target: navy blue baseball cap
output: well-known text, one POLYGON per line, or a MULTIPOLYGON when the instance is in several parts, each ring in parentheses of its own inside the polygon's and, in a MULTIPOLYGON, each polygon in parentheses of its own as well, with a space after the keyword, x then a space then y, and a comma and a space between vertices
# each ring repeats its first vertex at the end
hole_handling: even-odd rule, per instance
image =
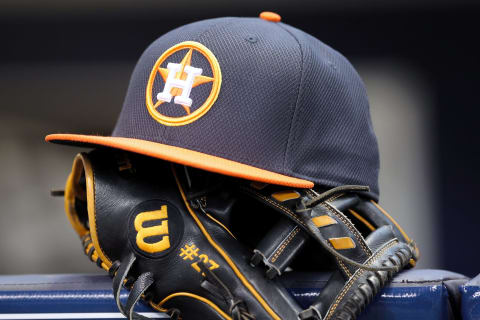
POLYGON ((347 184, 369 185, 374 197, 378 195, 378 173, 379 163, 378 148, 369 113, 369 104, 364 86, 358 74, 344 56, 309 34, 281 22, 277 14, 265 12, 258 18, 220 18, 201 21, 182 26, 160 37, 146 49, 134 69, 121 113, 111 136, 64 134, 53 134, 46 137, 47 141, 72 145, 113 147, 226 175, 262 182, 300 188, 311 188, 315 185, 330 187, 347 184))

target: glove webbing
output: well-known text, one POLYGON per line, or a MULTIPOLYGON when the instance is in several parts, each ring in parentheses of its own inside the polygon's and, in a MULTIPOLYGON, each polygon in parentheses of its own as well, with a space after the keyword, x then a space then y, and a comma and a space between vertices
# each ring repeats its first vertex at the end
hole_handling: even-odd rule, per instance
POLYGON ((368 191, 370 187, 364 186, 346 185, 331 189, 323 193, 308 201, 301 201, 296 211, 299 216, 312 237, 326 250, 334 256, 343 261, 358 268, 370 271, 385 271, 392 272, 396 271, 396 267, 387 266, 375 267, 360 263, 353 260, 339 253, 329 245, 327 241, 312 221, 310 215, 311 207, 338 193, 349 192, 368 191))

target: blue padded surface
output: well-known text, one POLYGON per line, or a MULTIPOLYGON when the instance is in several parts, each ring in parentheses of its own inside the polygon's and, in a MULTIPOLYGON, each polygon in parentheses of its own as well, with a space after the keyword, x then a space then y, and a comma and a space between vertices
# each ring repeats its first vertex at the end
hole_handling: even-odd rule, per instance
MULTIPOLYGON (((46 319, 54 317, 58 319, 70 319, 101 318, 118 319, 122 318, 116 307, 111 289, 111 280, 108 276, 100 275, 94 275, 72 274, 73 275, 38 275, 0 276, 0 319, 46 319)), ((455 298, 453 289, 469 280, 463 276, 452 272, 437 270, 409 270, 398 275, 387 288, 381 292, 360 318, 361 320, 388 319, 392 320, 421 319, 449 320, 454 319, 455 309, 455 298)), ((305 273, 300 276, 286 275, 284 282, 292 294, 302 306, 307 306, 318 296, 328 279, 329 274, 323 273, 305 273)), ((144 304, 140 304, 136 310, 140 312, 147 312, 149 316, 154 316, 153 310, 144 304)), ((123 290, 121 296, 125 303, 128 292, 123 290)), ((162 314, 156 313, 155 317, 162 318, 162 314)))
POLYGON ((480 319, 480 274, 470 281, 460 287, 461 296, 461 307, 462 319, 467 320, 475 320, 480 319))
MULTIPOLYGON (((367 308, 358 320, 367 320, 426 319, 447 320, 460 318, 458 286, 469 280, 461 274, 447 271, 427 269, 414 269, 405 271, 396 276, 387 288, 383 290, 367 308)), ((328 279, 328 275, 309 274, 300 279, 286 279, 285 284, 293 295, 302 306, 306 307, 314 301, 318 295, 328 279)))
MULTIPOLYGON (((104 275, 72 274, 60 274, 56 275, 34 275, 0 276, 0 319, 50 319, 54 317, 58 319, 106 319, 120 319, 124 318, 119 312, 114 300, 112 290, 112 279, 104 275)), ((135 310, 141 313, 148 312, 148 316, 152 317, 152 311, 156 314, 153 318, 169 318, 155 311, 144 303, 139 303, 135 310)), ((126 303, 129 292, 123 289, 120 296, 122 301, 126 303)))

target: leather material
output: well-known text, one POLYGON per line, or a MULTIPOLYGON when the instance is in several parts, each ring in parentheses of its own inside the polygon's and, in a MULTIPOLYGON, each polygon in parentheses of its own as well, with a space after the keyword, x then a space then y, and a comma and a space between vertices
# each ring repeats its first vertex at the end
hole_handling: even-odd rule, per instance
MULTIPOLYGON (((365 197, 360 193, 344 193, 327 199, 314 207, 311 214, 311 218, 324 215, 328 215, 340 223, 325 227, 319 229, 325 239, 333 238, 341 236, 347 236, 354 240, 357 248, 345 250, 341 253, 354 260, 360 261, 364 261, 371 253, 366 245, 364 239, 368 236, 376 229, 386 226, 390 226, 394 236, 402 242, 410 244, 414 246, 413 255, 412 260, 418 260, 418 249, 410 239, 405 237, 403 233, 390 217, 386 216, 384 212, 378 207, 373 204, 371 199, 365 197), (360 221, 356 216, 352 214, 352 211, 364 219, 360 221)), ((281 202, 270 195, 286 188, 269 185, 256 189, 255 184, 242 186, 241 190, 274 209, 292 221, 292 224, 301 226, 296 219, 295 213, 297 201, 293 200, 281 202)), ((276 229, 267 234, 261 243, 263 244, 268 241, 272 243, 283 242, 281 235, 275 240, 274 234, 282 235, 287 233, 288 234, 293 225, 286 224, 283 230, 276 229)), ((295 249, 292 248, 289 253, 289 258, 291 262, 300 251, 307 241, 300 243, 295 249)), ((309 190, 298 190, 303 198, 310 199, 315 196, 315 191, 309 190)), ((339 265, 338 267, 344 271, 344 274, 348 272, 353 273, 356 269, 348 265, 339 265), (347 272, 343 269, 348 269, 347 272)), ((307 236, 301 235, 302 238, 308 238, 307 236)), ((375 250, 378 243, 372 248, 375 250)))
POLYGON ((147 272, 140 275, 135 282, 132 288, 126 303, 125 308, 127 312, 127 316, 130 318, 141 319, 148 319, 134 312, 134 308, 141 297, 148 288, 148 287, 152 285, 154 281, 152 274, 147 272))
MULTIPOLYGON (((366 244, 364 238, 357 230, 350 220, 345 216, 341 210, 335 207, 332 202, 339 196, 336 196, 316 205, 308 214, 309 215, 304 218, 308 220, 317 217, 326 215, 338 223, 327 226, 318 228, 318 232, 320 232, 324 239, 347 237, 354 241, 355 247, 351 249, 341 250, 343 255, 356 261, 364 261, 371 255, 371 251, 366 244)), ((292 200, 281 202, 270 196, 282 188, 275 186, 268 186, 261 189, 256 189, 249 186, 244 186, 242 190, 271 207, 292 221, 296 225, 300 226, 306 233, 310 233, 296 212, 297 200, 292 200)), ((357 269, 337 261, 339 268, 346 278, 357 269)), ((309 190, 298 190, 302 198, 309 199, 316 195, 309 190)), ((344 211, 346 206, 352 204, 351 198, 347 198, 348 201, 338 202, 340 208, 344 211)), ((299 252, 304 243, 297 247, 297 252, 290 253, 291 259, 299 252)), ((277 230, 274 232, 282 234, 289 231, 291 227, 286 224, 284 233, 277 230)), ((358 198, 353 198, 355 205, 358 198)))
MULTIPOLYGON (((386 215, 384 211, 380 210, 380 207, 376 206, 372 200, 368 199, 362 201, 358 201, 352 209, 356 210, 369 222, 376 228, 387 225, 391 226, 394 234, 396 238, 402 241, 407 243, 412 241, 406 235, 399 227, 390 217, 386 215)), ((416 246, 414 260, 417 260, 419 255, 419 250, 416 246)))
POLYGON ((254 255, 252 258, 251 263, 256 266, 261 262, 267 267, 266 276, 271 279, 282 274, 291 263, 308 238, 307 234, 296 224, 286 218, 282 218, 272 228, 264 237, 254 251, 254 255))
MULTIPOLYGON (((375 272, 359 269, 347 278, 341 277, 339 273, 335 273, 329 281, 315 303, 309 308, 315 310, 322 319, 354 319, 373 298, 388 281, 394 276, 395 272, 379 271, 375 272)), ((389 264, 398 266, 397 272, 401 270, 408 262, 410 249, 407 245, 398 241, 393 235, 388 226, 384 226, 371 234, 372 242, 378 241, 380 239, 389 241, 385 242, 375 250, 366 262, 371 266, 383 266, 389 264), (406 255, 398 253, 405 250, 406 255), (386 236, 389 232, 391 236, 386 236), (376 233, 380 234, 378 237, 376 233)))
MULTIPOLYGON (((378 271, 374 272, 360 269, 346 282, 345 286, 336 297, 335 301, 324 315, 322 319, 328 320, 331 319, 337 319, 346 320, 355 319, 373 299, 385 284, 389 283, 395 272, 378 271)), ((400 255, 401 250, 405 250, 405 252, 411 252, 406 244, 399 242, 395 239, 375 251, 369 261, 369 265, 374 266, 380 266, 393 265, 397 266, 399 272, 408 263, 410 256, 406 255, 400 255)))
POLYGON ((182 307, 181 312, 182 319, 186 320, 190 319, 194 320, 201 316, 201 319, 208 320, 226 320, 223 316, 211 308, 207 305, 195 299, 190 298, 182 296, 178 296, 166 302, 164 305, 167 309, 176 307, 181 306, 189 306, 185 308, 182 307))
POLYGON ((131 319, 142 319, 132 311, 140 296, 159 310, 180 309, 183 316, 194 316, 209 310, 213 317, 236 320, 256 318, 261 319, 354 319, 388 281, 408 263, 413 256, 411 245, 395 238, 390 225, 374 230, 366 239, 346 214, 363 200, 358 193, 366 189, 360 186, 345 186, 332 189, 320 195, 314 190, 306 189, 286 190, 280 186, 247 184, 238 180, 175 165, 140 155, 105 149, 98 149, 80 157, 84 168, 86 190, 68 189, 70 195, 87 194, 86 209, 80 207, 86 202, 68 200, 66 208, 77 208, 68 214, 76 230, 84 230, 81 235, 85 251, 91 260, 114 276, 114 290, 116 298, 122 284, 131 290, 127 305, 123 306, 117 299, 119 309, 131 319), (306 311, 302 309, 281 283, 281 275, 290 267, 303 271, 306 264, 317 270, 337 269, 318 299, 306 311), (250 226, 258 209, 266 219, 270 232, 259 232, 258 226, 250 226), (314 239, 315 248, 304 251, 308 239, 314 239), (251 247, 252 239, 265 235, 262 241, 257 242, 255 251, 251 247), (303 253, 309 258, 297 264, 296 258, 303 253), (261 201, 258 208, 252 205, 251 196, 261 201), (263 261, 267 268, 257 267, 259 260, 263 261), (88 225, 83 215, 88 214, 88 225), (244 229, 237 240, 239 229, 244 229))
POLYGON ((387 225, 384 226, 379 228, 373 232, 366 238, 366 242, 367 244, 374 252, 379 250, 384 244, 392 240, 393 239, 397 239, 394 234, 391 226, 387 225))
MULTIPOLYGON (((34 314, 41 313, 54 313, 59 319, 63 319, 60 314, 67 314, 76 313, 78 317, 85 314, 91 318, 93 314, 98 314, 99 318, 106 313, 119 315, 115 319, 122 319, 114 300, 111 287, 111 278, 106 275, 82 274, 54 274, 50 275, 6 275, 0 276, 0 315, 24 313, 34 314)), ((430 270, 414 269, 399 273, 381 292, 360 316, 358 320, 383 320, 387 317, 391 320, 452 320, 461 318, 454 318, 451 310, 461 306, 452 304, 455 300, 450 299, 452 292, 446 289, 446 283, 457 282, 461 283, 462 287, 457 287, 456 294, 462 294, 462 319, 469 320, 478 319, 479 312, 478 295, 479 289, 478 280, 468 283, 468 278, 459 274, 442 270, 430 270)), ((286 272, 281 278, 283 284, 299 304, 304 308, 310 306, 320 293, 330 277, 330 273, 311 272, 307 273, 296 273, 286 272)), ((140 302, 135 309, 142 314, 156 311, 143 302, 140 302)), ((125 304, 129 292, 122 288, 121 295, 121 301, 125 304)), ((219 320, 223 318, 212 316, 208 319, 219 320)), ((184 317, 185 320, 199 319, 195 317, 184 317)), ((156 318, 165 317, 165 315, 157 314, 156 318)), ((183 303, 195 303, 188 299, 183 303)))
MULTIPOLYGON (((120 301, 120 291, 131 267, 136 259, 135 255, 129 253, 122 262, 117 271, 117 273, 113 280, 113 294, 119 310, 123 315, 128 315, 125 307, 120 301)), ((128 299, 130 301, 130 295, 128 299)))
MULTIPOLYGON (((401 242, 396 238, 391 224, 381 226, 369 234, 367 241, 343 212, 359 204, 362 201, 358 195, 346 193, 329 196, 324 200, 316 202, 317 192, 310 190, 297 190, 300 198, 300 202, 290 199, 282 201, 272 195, 278 194, 281 187, 273 186, 266 186, 259 188, 252 185, 242 187, 243 191, 284 215, 286 219, 290 219, 293 225, 302 227, 302 233, 312 235, 321 242, 343 237, 349 239, 355 246, 342 251, 342 255, 360 264, 367 264, 371 267, 394 267, 394 271, 366 271, 354 265, 346 263, 341 259, 337 258, 338 272, 334 272, 321 294, 311 306, 300 314, 300 319, 337 319, 344 320, 355 319, 363 309, 392 277, 406 266, 414 255, 412 246, 405 241, 401 242), (315 225, 313 221, 318 217, 326 217, 335 222, 324 225, 315 225), (313 203, 312 207, 305 207, 305 203, 313 203)), ((285 236, 291 233, 293 228, 289 223, 275 226, 259 244, 259 248, 266 248, 265 243, 280 244, 285 240, 285 236), (278 238, 274 241, 276 233, 278 238)), ((295 247, 291 246, 289 256, 291 260, 299 253, 305 241, 295 247)))
MULTIPOLYGON (((176 182, 169 165, 149 158, 131 156, 132 172, 120 172, 116 159, 111 153, 97 149, 88 155, 93 167, 95 184, 95 207, 96 229, 100 247, 110 261, 121 260, 133 251, 137 258, 130 273, 138 275, 147 272, 152 273, 155 281, 151 288, 154 293, 154 304, 159 303, 167 297, 178 292, 186 292, 207 298, 228 314, 227 305, 223 300, 203 289, 200 284, 203 280, 202 274, 195 269, 195 264, 201 255, 214 262, 208 267, 218 266, 214 271, 217 276, 225 281, 234 294, 244 300, 250 312, 264 319, 271 318, 264 308, 233 272, 225 260, 209 243, 188 211, 179 193, 176 182), (167 206, 170 247, 157 257, 144 253, 126 231, 132 229, 132 222, 139 213, 155 208, 144 204, 156 200, 156 209, 160 211, 162 204, 167 206)), ((248 263, 251 253, 220 226, 204 215, 198 213, 198 219, 212 237, 236 263, 239 270, 262 297, 277 297, 268 301, 268 306, 283 318, 295 318, 300 309, 283 286, 275 282, 267 281, 261 271, 250 267, 248 263)), ((198 314, 197 305, 188 303, 177 307, 187 314, 198 314)), ((174 306, 178 299, 173 297, 167 305, 174 306)))

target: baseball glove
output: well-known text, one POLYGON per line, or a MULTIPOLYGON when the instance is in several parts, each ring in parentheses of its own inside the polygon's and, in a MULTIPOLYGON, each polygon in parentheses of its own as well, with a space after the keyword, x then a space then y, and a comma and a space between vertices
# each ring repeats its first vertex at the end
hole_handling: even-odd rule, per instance
POLYGON ((246 181, 190 168, 135 154, 108 149, 99 149, 77 155, 66 185, 65 204, 67 215, 82 240, 85 252, 89 258, 113 277, 113 291, 119 310, 130 319, 144 319, 133 309, 140 298, 158 310, 178 319, 233 319, 237 320, 260 319, 354 319, 393 275, 416 260, 419 252, 399 226, 374 202, 368 199, 365 192, 369 188, 358 186, 343 186, 328 190, 314 189, 295 189, 246 181), (317 301, 306 310, 302 309, 282 284, 284 275, 312 270, 333 272, 317 301), (122 285, 131 291, 125 304, 118 298, 122 285))

